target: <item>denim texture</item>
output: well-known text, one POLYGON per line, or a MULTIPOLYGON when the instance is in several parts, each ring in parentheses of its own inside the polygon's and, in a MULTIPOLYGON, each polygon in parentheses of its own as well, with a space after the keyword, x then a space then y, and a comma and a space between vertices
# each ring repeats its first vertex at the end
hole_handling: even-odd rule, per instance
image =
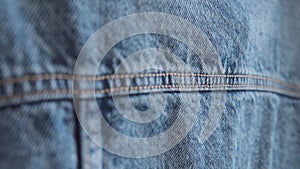
MULTIPOLYGON (((300 61, 300 0, 258 0, 248 1, 244 0, 224 1, 215 0, 183 1, 179 0, 153 1, 122 0, 117 2, 107 1, 57 0, 40 2, 33 0, 16 1, 12 0, 1 0, 0 5, 0 132, 0 168, 85 168, 200 168, 300 168, 300 69, 298 65, 300 61), (220 58, 223 72, 217 75, 213 72, 204 72, 202 63, 188 46, 174 39, 162 35, 148 34, 137 35, 123 40, 111 49, 99 66, 96 83, 96 97, 104 117, 113 128, 126 135, 133 137, 148 137, 157 135, 167 129, 175 119, 180 103, 178 86, 187 86, 190 92, 197 96, 200 108, 197 112, 197 121, 187 136, 171 150, 157 156, 145 158, 130 158, 118 156, 100 148, 88 137, 81 127, 77 119, 72 99, 73 68, 80 50, 91 35, 107 23, 124 16, 140 12, 162 12, 182 17, 192 23, 207 36, 220 58), (155 69, 145 70, 136 75, 115 76, 113 73, 122 60, 132 53, 147 48, 167 48, 193 69, 193 76, 186 72, 167 72, 155 69), (160 117, 148 124, 138 124, 123 118, 115 107, 112 99, 112 95, 122 98, 124 94, 130 94, 131 103, 137 110, 147 110, 150 106, 149 94, 166 99, 167 104, 160 117), (196 141, 210 110, 213 91, 226 94, 225 108, 218 126, 212 136, 202 144, 196 141), (113 83, 132 87, 132 90, 108 90, 113 83), (173 78, 182 77, 175 84, 173 78)), ((153 60, 139 60, 137 64, 146 65, 153 60)), ((160 105, 158 101, 152 100, 151 105, 160 105)), ((94 117, 89 117, 92 125, 94 117)), ((105 138, 98 134, 100 140, 105 138)))

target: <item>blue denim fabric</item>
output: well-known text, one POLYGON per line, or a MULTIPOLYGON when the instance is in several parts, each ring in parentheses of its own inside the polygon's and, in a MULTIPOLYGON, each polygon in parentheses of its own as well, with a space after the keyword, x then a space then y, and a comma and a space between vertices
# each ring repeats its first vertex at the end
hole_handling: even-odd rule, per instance
MULTIPOLYGON (((2 0, 0 4, 0 104, 0 168, 163 168, 300 168, 300 66, 300 39, 300 1, 294 0, 281 1, 277 0, 252 1, 236 0, 228 2, 216 0, 190 1, 171 0, 161 1, 121 1, 115 2, 107 1, 57 0, 40 2, 32 0, 17 1, 13 0, 2 0), (96 81, 96 91, 110 88, 111 84, 125 84, 137 89, 128 91, 104 92, 96 93, 97 101, 103 115, 110 125, 119 132, 131 137, 151 137, 163 132, 172 124, 177 115, 178 107, 181 103, 178 88, 173 85, 190 85, 192 83, 199 85, 188 92, 197 96, 200 109, 196 110, 197 120, 192 129, 184 139, 172 149, 159 155, 145 158, 131 158, 118 156, 103 149, 93 142, 89 136, 85 133, 77 119, 72 99, 73 71, 77 56, 90 36, 104 25, 123 16, 141 12, 161 12, 181 17, 192 23, 207 36, 220 58, 223 72, 215 76, 215 72, 204 72, 202 63, 188 46, 177 40, 162 35, 142 34, 124 39, 112 48, 100 65, 97 73, 97 77, 109 77, 96 81), (155 69, 145 70, 139 73, 144 75, 154 74, 154 76, 141 76, 133 78, 110 78, 121 61, 132 53, 147 48, 167 48, 174 53, 198 75, 190 77, 184 72, 176 71, 185 78, 176 84, 172 81, 177 75, 155 69), (130 94, 131 103, 137 110, 145 110, 162 103, 148 99, 150 94, 158 98, 165 98, 167 104, 160 117, 148 124, 139 124, 125 119, 114 106, 112 95, 122 98, 124 94, 130 94), (212 135, 202 144, 197 140, 210 110, 214 92, 224 93, 226 97, 225 108, 218 126, 212 135), (141 86, 169 86, 170 87, 152 88, 137 88, 141 86)), ((114 140, 113 136, 107 138, 107 134, 97 134, 98 139, 114 140)), ((150 59, 137 61, 142 66, 154 61, 150 59)), ((88 116, 88 121, 92 123, 94 118, 88 116)))

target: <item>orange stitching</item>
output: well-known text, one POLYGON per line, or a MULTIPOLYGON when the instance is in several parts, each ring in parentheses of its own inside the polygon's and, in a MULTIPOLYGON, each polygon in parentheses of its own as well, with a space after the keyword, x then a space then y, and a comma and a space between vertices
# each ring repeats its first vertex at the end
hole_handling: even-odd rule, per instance
MULTIPOLYGON (((300 97, 300 95, 286 90, 270 86, 265 86, 248 84, 230 85, 226 84, 222 85, 209 85, 205 84, 207 85, 165 85, 145 86, 125 87, 111 88, 96 90, 86 89, 88 90, 76 90, 72 92, 72 90, 65 89, 55 90, 49 90, 24 94, 18 94, 7 96, 0 96, 0 100, 9 99, 17 97, 23 97, 40 95, 47 94, 82 94, 82 91, 84 91, 86 95, 87 94, 94 94, 92 93, 101 94, 111 92, 111 93, 116 92, 124 91, 137 90, 149 89, 178 88, 205 88, 216 89, 219 87, 254 87, 258 89, 270 89, 275 92, 277 91, 277 92, 291 96, 300 97)), ((226 89, 221 89, 224 90, 228 90, 226 89)))
POLYGON ((276 83, 292 88, 300 89, 300 86, 293 84, 288 83, 277 79, 252 75, 234 75, 218 74, 214 74, 184 73, 150 73, 148 74, 120 74, 106 75, 97 77, 81 76, 74 76, 66 74, 52 74, 38 75, 26 76, 19 78, 9 78, 5 80, 0 81, 0 85, 9 84, 19 83, 25 81, 46 80, 52 79, 57 79, 78 80, 86 80, 90 81, 95 80, 119 79, 129 78, 140 77, 148 77, 169 76, 183 76, 204 77, 218 77, 231 78, 229 77, 236 78, 247 78, 258 79, 275 82, 276 83))

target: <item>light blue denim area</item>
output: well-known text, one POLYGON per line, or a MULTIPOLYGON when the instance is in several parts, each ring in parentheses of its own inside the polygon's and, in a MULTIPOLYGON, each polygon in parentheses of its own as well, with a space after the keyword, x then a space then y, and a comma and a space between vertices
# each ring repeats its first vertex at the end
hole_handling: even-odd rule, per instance
MULTIPOLYGON (((164 1, 107 1, 57 0, 40 2, 32 0, 17 1, 13 0, 2 0, 0 4, 0 100, 0 168, 64 168, 68 169, 129 168, 270 168, 296 169, 300 167, 300 69, 298 65, 300 61, 300 1, 296 0, 281 1, 277 0, 252 1, 236 0, 228 2, 215 0, 193 1, 168 0, 164 1), (91 111, 84 118, 93 133, 88 135, 79 119, 80 113, 74 109, 74 85, 78 81, 92 78, 84 75, 73 78, 73 73, 77 57, 90 37, 103 26, 121 17, 142 12, 158 12, 172 15, 185 19, 199 29, 207 38, 198 48, 207 48, 212 47, 220 59, 220 72, 212 72, 217 65, 201 60, 190 46, 174 38, 152 33, 135 35, 124 39, 115 45, 105 56, 98 68, 95 84, 95 95, 100 110, 107 123, 118 132, 128 137, 147 138, 159 135, 171 127, 179 116, 191 113, 196 115, 194 124, 181 141, 166 151, 154 156, 139 158, 131 158, 118 155, 100 147, 91 138, 101 141, 114 143, 115 137, 98 125, 99 111, 91 111), (181 62, 192 69, 190 73, 178 65, 176 70, 169 71, 153 68, 142 70, 137 73, 116 72, 121 63, 128 72, 138 67, 142 68, 154 63, 176 65, 172 60, 157 59, 149 53, 133 63, 123 61, 134 53, 150 48, 155 49, 166 49, 178 57, 181 62), (127 119, 123 113, 133 112, 128 110, 121 112, 115 105, 116 98, 122 105, 126 100, 137 112, 142 111, 154 113, 152 122, 140 123, 127 119), (209 117, 212 110, 222 115, 208 139, 198 141, 207 127, 205 122, 209 117), (212 69, 203 69, 208 66, 212 69)), ((89 106, 93 91, 80 106, 82 111, 89 106)), ((190 124, 190 121, 183 121, 181 129, 190 124)), ((172 142, 175 136, 169 134, 167 140, 172 142)), ((94 60, 86 60, 89 65, 96 64, 94 60)), ((135 149, 137 145, 131 145, 128 150, 135 149)), ((123 30, 112 30, 113 35, 123 30)), ((121 150, 123 145, 114 145, 121 150)), ((147 152, 147 146, 140 150, 147 152)), ((124 145, 131 144, 124 140, 124 145)), ((179 28, 184 27, 178 23, 179 28)), ((192 39, 192 35, 186 37, 192 39)))

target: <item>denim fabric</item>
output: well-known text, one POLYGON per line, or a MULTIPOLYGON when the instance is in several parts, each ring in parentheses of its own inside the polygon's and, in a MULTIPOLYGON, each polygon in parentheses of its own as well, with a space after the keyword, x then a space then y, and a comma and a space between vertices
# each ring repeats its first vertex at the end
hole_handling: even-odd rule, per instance
MULTIPOLYGON (((40 2, 33 0, 1 0, 0 5, 0 105, 0 168, 124 168, 300 168, 300 66, 300 13, 298 0, 254 0, 250 1, 242 0, 227 1, 211 0, 183 1, 179 0, 153 1, 122 0, 117 2, 106 1, 58 0, 40 2), (201 108, 195 110, 197 119, 192 129, 184 139, 172 149, 156 156, 144 158, 132 158, 119 156, 103 149, 93 142, 79 123, 74 109, 72 88, 74 80, 72 75, 77 56, 91 35, 106 24, 123 16, 141 12, 161 12, 181 17, 192 23, 205 34, 220 58, 222 72, 207 72, 203 70, 203 63, 189 46, 175 39, 163 35, 151 34, 142 34, 130 37, 121 41, 108 52, 97 71, 96 96, 98 104, 106 121, 119 132, 131 137, 149 137, 158 135, 170 127, 176 118, 181 102, 178 86, 189 86, 186 93, 192 97, 185 102, 192 102, 196 98, 201 108), (168 72, 156 69, 149 69, 141 71, 132 78, 128 75, 122 76, 113 75, 119 64, 129 55, 145 48, 167 48, 193 69, 193 75, 183 71, 168 72), (135 108, 142 111, 158 107, 163 103, 158 98, 163 98, 165 105, 164 109, 157 109, 161 115, 151 123, 141 124, 125 119, 116 108, 113 102, 113 96, 122 99, 126 94, 130 94, 130 101, 135 108), (213 93, 225 95, 224 109, 217 128, 205 142, 199 144, 198 139, 209 111, 213 106, 213 93), (130 86, 133 90, 106 90, 116 84, 130 86)), ((98 139, 113 140, 113 136, 109 137, 105 131, 94 134, 98 139)), ((135 61, 142 67, 156 61, 147 56, 147 59, 135 61)), ((86 121, 92 126, 95 119, 92 115, 86 121)), ((130 71, 133 65, 126 65, 130 71)))

